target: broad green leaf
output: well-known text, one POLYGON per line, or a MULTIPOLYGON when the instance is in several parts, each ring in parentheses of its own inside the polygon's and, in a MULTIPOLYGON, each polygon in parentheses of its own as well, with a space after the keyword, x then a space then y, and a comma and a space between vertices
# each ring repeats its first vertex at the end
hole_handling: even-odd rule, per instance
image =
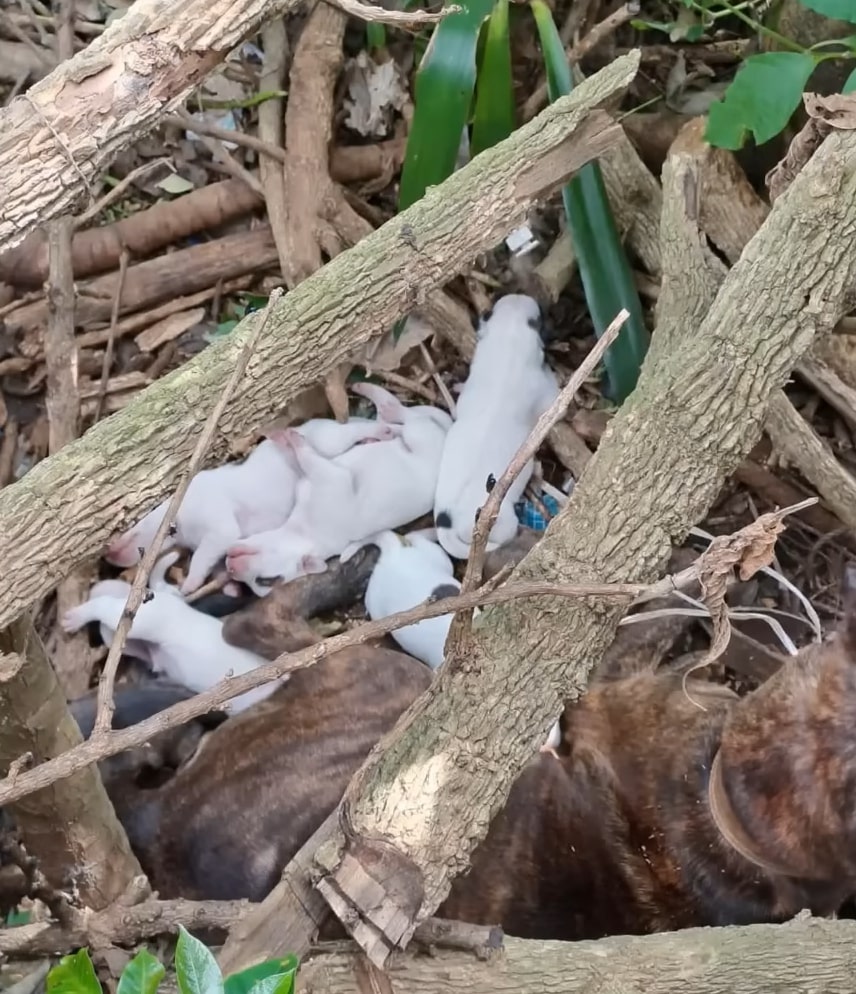
POLYGON ((30 910, 13 909, 8 912, 5 923, 8 926, 12 927, 26 924, 30 921, 32 913, 30 910))
POLYGON ((824 16, 834 20, 841 20, 856 23, 856 2, 852 0, 801 0, 802 5, 824 16))
POLYGON ((299 962, 295 955, 290 954, 282 958, 268 960, 229 976, 224 982, 225 994, 276 994, 289 994, 299 962), (268 985, 271 989, 258 989, 261 984, 269 981, 277 981, 268 985))
POLYGON ((854 69, 843 84, 842 93, 846 94, 856 92, 856 69, 854 69))
POLYGON ((81 949, 76 954, 64 956, 56 966, 51 969, 46 978, 46 986, 47 994, 102 994, 102 990, 89 955, 87 949, 81 949))
POLYGON ((509 0, 498 0, 488 20, 484 49, 479 66, 476 85, 476 97, 471 146, 471 152, 473 156, 507 138, 515 128, 515 111, 512 76, 509 28, 509 0))
POLYGON ((165 968, 157 959, 146 950, 142 948, 128 963, 122 972, 117 989, 117 994, 155 994, 165 974, 165 968))
POLYGON ((816 64, 816 60, 809 54, 786 52, 771 52, 752 56, 746 59, 721 101, 710 106, 705 140, 714 146, 735 151, 743 146, 749 132, 753 134, 756 144, 763 144, 780 133, 799 104, 806 83, 816 64))
POLYGON ((176 947, 175 958, 176 977, 181 994, 224 994, 224 986, 221 972, 213 955, 203 943, 191 935, 183 926, 179 926, 179 936, 176 947))
POLYGON ((286 972, 282 972, 259 980, 251 989, 249 994, 292 994, 295 978, 296 968, 286 972))
POLYGON ((422 197, 427 187, 439 184, 453 172, 464 128, 468 122, 476 78, 476 49, 482 24, 492 11, 496 0, 464 0, 461 11, 445 16, 435 29, 416 75, 415 86, 415 108, 402 173, 399 197, 399 211, 404 210, 422 197))
MULTIPOLYGON (((583 167, 563 189, 563 201, 589 311, 596 334, 599 338, 622 308, 627 308, 629 316, 617 338, 604 357, 610 396, 620 405, 635 387, 641 365, 648 348, 649 337, 632 273, 617 230, 599 167, 595 161, 583 167)), ((561 40, 549 8, 543 0, 532 0, 531 5, 538 29, 547 75, 548 94, 551 102, 572 90, 572 78, 561 40)))

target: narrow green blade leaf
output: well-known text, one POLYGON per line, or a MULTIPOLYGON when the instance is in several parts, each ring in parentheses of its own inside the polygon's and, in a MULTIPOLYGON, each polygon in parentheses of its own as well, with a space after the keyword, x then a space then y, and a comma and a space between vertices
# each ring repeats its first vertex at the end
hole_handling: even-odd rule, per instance
POLYGON ((183 926, 179 926, 179 938, 176 945, 175 960, 176 975, 181 994, 225 994, 221 971, 212 953, 203 943, 191 935, 183 926))
POLYGON ((102 990, 89 955, 87 949, 81 949, 77 953, 64 956, 56 966, 51 969, 46 978, 46 986, 47 994, 102 994, 102 990))
POLYGON ((834 20, 842 20, 856 24, 856 2, 852 0, 801 0, 802 5, 824 16, 834 20))
POLYGON ((378 22, 367 22, 365 26, 367 47, 371 50, 384 48, 386 44, 386 33, 384 25, 378 22))
MULTIPOLYGON (((596 334, 599 338, 622 308, 628 309, 629 317, 616 340, 606 353, 604 359, 612 400, 621 404, 635 387, 640 368, 648 348, 649 337, 633 276, 616 227, 599 167, 594 161, 584 166, 563 189, 563 201, 589 311, 596 334)), ((531 5, 538 29, 547 75, 548 94, 551 101, 572 91, 572 77, 563 46, 549 7, 541 0, 532 0, 531 5)))
POLYGON ((476 99, 471 146, 471 152, 473 156, 507 138, 515 128, 515 114, 509 29, 509 0, 498 0, 488 21, 484 50, 478 72, 476 87, 476 99))
POLYGON ((845 94, 856 92, 856 69, 854 69, 843 84, 842 93, 845 94))
POLYGON ((155 994, 165 974, 165 967, 152 955, 147 950, 143 949, 129 961, 122 973, 117 988, 117 994, 155 994))
POLYGON ((224 982, 225 994, 289 994, 299 962, 295 955, 290 954, 282 958, 268 960, 229 976, 224 982), (271 982, 267 988, 261 989, 259 984, 271 982))
POLYGON ((804 87, 816 64, 816 60, 809 54, 786 52, 769 52, 747 58, 721 100, 710 107, 705 140, 714 146, 734 151, 742 148, 749 132, 753 133, 756 143, 762 144, 779 134, 786 125, 801 99, 804 87))
POLYGON ((463 130, 469 118, 476 78, 476 50, 481 26, 492 10, 496 0, 465 0, 462 11, 447 16, 437 25, 416 76, 415 87, 415 110, 408 141, 399 194, 399 210, 404 210, 422 197, 428 186, 439 184, 453 172, 463 130))

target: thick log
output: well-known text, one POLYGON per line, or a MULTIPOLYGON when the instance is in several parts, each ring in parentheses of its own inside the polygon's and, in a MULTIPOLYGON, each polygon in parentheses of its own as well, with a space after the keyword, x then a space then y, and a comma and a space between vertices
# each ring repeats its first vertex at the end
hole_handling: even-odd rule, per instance
POLYGON ((644 937, 613 937, 594 942, 562 943, 505 938, 503 949, 486 960, 472 952, 436 947, 430 953, 405 954, 392 960, 387 976, 376 974, 361 954, 352 950, 323 953, 304 962, 297 979, 296 994, 364 994, 366 990, 393 991, 397 994, 519 994, 522 990, 550 994, 589 994, 593 992, 645 992, 649 994, 753 994, 764 991, 786 991, 790 994, 851 994, 856 966, 856 922, 799 918, 785 924, 687 930, 644 937))
MULTIPOLYGON (((555 582, 650 582, 665 565, 669 551, 704 514, 730 474, 758 440, 768 404, 817 333, 828 332, 846 309, 856 270, 850 244, 856 223, 856 135, 839 131, 828 138, 777 204, 725 279, 702 321, 655 335, 636 390, 612 421, 564 510, 552 522, 544 538, 516 569, 513 579, 555 582)), ((525 764, 542 741, 562 704, 583 694, 590 670, 613 639, 623 608, 594 600, 569 602, 546 596, 538 601, 486 608, 474 625, 474 638, 462 655, 449 658, 435 683, 404 717, 394 740, 373 754, 352 782, 343 803, 339 838, 316 854, 322 893, 375 963, 382 965, 392 949, 407 943, 415 927, 439 907, 525 764)))
MULTIPOLYGON (((221 417, 210 458, 222 457, 228 439, 240 438, 278 414, 299 392, 321 381, 345 353, 390 328, 397 319, 411 310, 429 290, 440 286, 522 221, 533 200, 559 188, 580 166, 605 151, 621 131, 599 106, 631 82, 638 64, 638 52, 613 63, 496 147, 483 153, 416 204, 303 282, 276 307, 264 338, 251 361, 247 376, 221 417)), ((251 315, 228 336, 152 386, 127 407, 99 424, 0 494, 0 574, 5 578, 0 604, 0 627, 61 580, 82 559, 99 549, 110 534, 162 499, 186 462, 205 417, 225 383, 247 333, 259 316, 251 315)))
POLYGON ((70 211, 119 152, 149 130, 163 114, 185 97, 233 48, 259 28, 260 24, 296 6, 299 0, 186 0, 178 4, 161 0, 138 0, 123 17, 114 20, 102 35, 0 111, 0 253, 15 246, 35 227, 70 211))

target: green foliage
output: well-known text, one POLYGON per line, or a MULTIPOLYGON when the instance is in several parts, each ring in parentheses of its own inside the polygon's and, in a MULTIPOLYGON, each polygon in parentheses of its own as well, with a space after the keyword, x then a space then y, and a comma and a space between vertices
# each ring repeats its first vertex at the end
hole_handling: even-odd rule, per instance
POLYGON ((46 980, 46 988, 47 994, 101 994, 101 988, 88 952, 84 949, 72 955, 66 955, 60 961, 48 974, 46 980))
POLYGON ((771 52, 748 57, 721 101, 711 106, 705 136, 708 143, 721 148, 736 150, 742 147, 750 131, 758 145, 768 141, 783 129, 800 102, 804 87, 816 64, 813 55, 788 52, 771 52))
POLYGON ((117 989, 117 994, 156 994, 160 983, 165 974, 165 967, 152 955, 147 950, 143 949, 127 964, 120 978, 117 989))
POLYGON ((31 918, 31 911, 25 910, 13 909, 8 912, 5 922, 6 926, 12 927, 27 924, 31 918))
POLYGON ((842 88, 842 93, 846 94, 856 92, 856 69, 854 69, 848 77, 842 88))
POLYGON ((386 30, 384 25, 378 22, 367 22, 365 26, 367 46, 369 50, 386 48, 386 30))
POLYGON ((291 994, 298 965, 298 958, 292 954, 281 959, 269 960, 230 976, 225 982, 225 994, 291 994))
POLYGON ((830 19, 856 23, 856 2, 852 0, 799 0, 804 6, 830 19))
MULTIPOLYGON (((224 980, 215 958, 208 948, 179 925, 179 936, 175 952, 175 972, 181 994, 293 994, 295 976, 299 965, 299 959, 293 954, 266 961, 232 975, 224 980)), ((103 994, 87 949, 83 949, 72 955, 66 956, 49 972, 46 982, 47 994, 103 994)), ((126 966, 119 980, 117 994, 156 994, 165 973, 165 967, 146 950, 141 950, 126 966)))
MULTIPOLYGON (((588 307, 597 337, 601 335, 623 307, 630 315, 619 335, 604 357, 612 399, 620 405, 634 389, 648 345, 649 337, 644 321, 641 305, 627 258, 617 231, 598 163, 588 163, 563 189, 563 198, 569 229, 573 242, 588 307)), ((549 7, 541 0, 532 0, 531 5, 538 29, 546 68, 548 92, 551 102, 572 90, 572 79, 564 49, 549 7)))
POLYGON ((439 184, 453 172, 463 132, 470 115, 476 79, 476 51, 482 25, 492 12, 496 0, 467 0, 460 11, 444 17, 436 27, 421 62, 415 81, 415 108, 402 171, 399 198, 399 210, 404 210, 422 197, 428 186, 439 184))
POLYGON ((475 108, 472 133, 471 152, 473 156, 507 138, 516 127, 512 76, 509 26, 509 0, 498 0, 488 20, 485 40, 477 75, 475 108))

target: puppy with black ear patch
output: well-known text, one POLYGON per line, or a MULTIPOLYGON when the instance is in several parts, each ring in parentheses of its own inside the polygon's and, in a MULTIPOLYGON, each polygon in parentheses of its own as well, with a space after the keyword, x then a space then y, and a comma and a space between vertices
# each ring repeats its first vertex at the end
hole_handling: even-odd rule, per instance
MULTIPOLYGON (((543 319, 536 299, 519 293, 501 297, 479 325, 477 345, 468 377, 457 400, 457 417, 445 440, 434 504, 434 519, 440 544, 453 558, 468 558, 477 512, 487 498, 488 479, 499 479, 541 415, 557 397, 559 389, 555 376, 546 363, 542 337, 543 319)), ((514 509, 532 475, 535 460, 529 460, 505 496, 487 544, 488 552, 515 537, 518 524, 514 509)))

